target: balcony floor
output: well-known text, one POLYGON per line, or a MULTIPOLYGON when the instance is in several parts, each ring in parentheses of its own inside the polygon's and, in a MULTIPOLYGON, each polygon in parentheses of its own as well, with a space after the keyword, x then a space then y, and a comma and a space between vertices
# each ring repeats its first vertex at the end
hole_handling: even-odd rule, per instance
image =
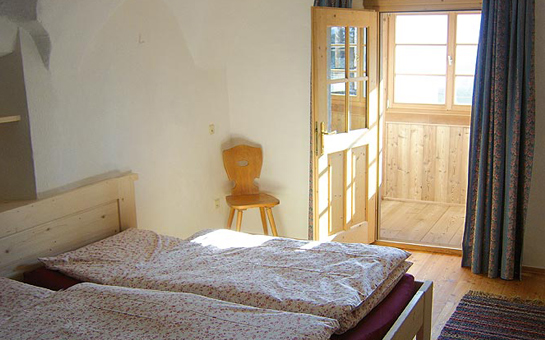
POLYGON ((457 204, 449 204, 412 201, 403 201, 383 199, 381 207, 381 224, 379 232, 379 240, 394 241, 434 246, 457 248, 461 248, 463 234, 465 214, 465 205, 457 204))

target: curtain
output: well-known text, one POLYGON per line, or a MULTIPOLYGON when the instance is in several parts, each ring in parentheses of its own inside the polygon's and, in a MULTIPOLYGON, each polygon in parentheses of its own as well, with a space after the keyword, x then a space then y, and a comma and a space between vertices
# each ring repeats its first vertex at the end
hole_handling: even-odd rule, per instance
POLYGON ((473 98, 470 141, 469 177, 465 229, 463 240, 463 253, 462 266, 471 268, 473 273, 485 274, 492 278, 500 277, 507 280, 520 279, 523 236, 529 193, 534 148, 535 103, 534 50, 534 0, 484 0, 473 98))
POLYGON ((314 6, 328 7, 347 8, 352 8, 352 0, 315 0, 314 2, 314 6))

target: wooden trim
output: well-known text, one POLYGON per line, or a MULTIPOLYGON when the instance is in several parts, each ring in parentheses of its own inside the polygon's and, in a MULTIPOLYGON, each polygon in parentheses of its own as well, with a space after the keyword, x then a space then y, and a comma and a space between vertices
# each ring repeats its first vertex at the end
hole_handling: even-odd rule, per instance
POLYGON ((455 11, 478 10, 482 10, 482 0, 363 0, 364 8, 381 12, 411 12, 434 11, 455 11))
POLYGON ((419 289, 393 325, 383 339, 384 340, 401 340, 412 339, 416 336, 417 340, 429 340, 431 337, 431 322, 432 314, 433 292, 433 283, 430 281, 420 282, 416 281, 415 284, 419 289))
POLYGON ((418 200, 414 199, 399 198, 383 196, 382 199, 385 200, 393 201, 406 202, 413 203, 411 202, 420 203, 433 204, 437 205, 450 206, 465 206, 465 204, 463 203, 451 203, 435 201, 418 200))
POLYGON ((21 120, 21 116, 20 115, 16 115, 14 116, 8 116, 0 117, 0 124, 6 123, 17 122, 21 120))
POLYGON ((528 266, 522 266, 522 272, 524 273, 541 275, 545 275, 545 268, 532 267, 528 266))
POLYGON ((16 277, 39 264, 38 257, 50 256, 78 248, 90 243, 104 238, 129 228, 137 228, 134 192, 134 182, 139 177, 135 174, 130 173, 121 176, 78 188, 43 199, 24 202, 19 204, 11 203, 0 206, 0 251, 3 255, 0 259, 0 276, 16 277))
POLYGON ((385 246, 408 250, 421 251, 439 253, 460 256, 462 256, 462 250, 460 249, 445 247, 430 246, 417 244, 392 241, 382 240, 378 240, 372 244, 374 245, 385 246))
POLYGON ((386 123, 407 123, 429 125, 439 125, 462 126, 466 127, 470 126, 471 118, 469 114, 455 114, 449 113, 435 114, 431 114, 423 112, 418 113, 414 112, 388 110, 386 113, 386 123))

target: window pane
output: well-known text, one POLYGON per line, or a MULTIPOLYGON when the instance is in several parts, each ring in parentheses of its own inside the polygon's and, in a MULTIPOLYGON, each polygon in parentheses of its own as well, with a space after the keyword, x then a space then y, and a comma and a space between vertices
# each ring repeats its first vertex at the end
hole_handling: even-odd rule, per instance
POLYGON ((447 44, 448 28, 448 15, 396 15, 395 44, 447 44))
POLYGON ((460 75, 474 75, 475 71, 476 63, 477 50, 477 46, 467 45, 456 46, 455 74, 460 75))
POLYGON ((357 82, 349 82, 349 95, 353 97, 356 96, 357 96, 357 82))
POLYGON ((455 105, 471 105, 472 103, 473 88, 474 80, 474 76, 456 76, 455 81, 455 105))
POLYGON ((345 67, 346 69, 345 60, 345 27, 329 27, 328 30, 329 43, 328 43, 330 52, 328 56, 328 63, 329 67, 328 74, 328 79, 337 79, 345 77, 345 67))
POLYGON ((349 52, 350 50, 349 61, 349 70, 352 71, 356 71, 357 69, 357 63, 359 59, 357 49, 358 51, 357 46, 352 46, 354 47, 350 47, 349 52))
POLYGON ((328 30, 329 30, 330 38, 330 44, 340 44, 344 45, 345 43, 345 27, 329 27, 328 30))
POLYGON ((435 104, 445 104, 446 80, 446 76, 414 76, 396 75, 394 83, 394 90, 395 96, 394 100, 396 103, 435 104))
POLYGON ((345 132, 346 111, 345 98, 344 94, 345 92, 345 82, 340 84, 330 84, 330 94, 328 99, 329 109, 328 114, 329 112, 328 132, 334 131, 341 132, 345 132))
POLYGON ((331 70, 328 78, 331 79, 340 79, 345 78, 345 71, 343 70, 344 71, 331 70))
POLYGON ((345 93, 345 83, 337 83, 335 84, 331 84, 330 86, 330 90, 331 94, 336 95, 344 95, 345 93))
POLYGON ((446 74, 447 50, 446 46, 396 46, 395 55, 395 70, 396 74, 439 74, 441 75, 446 74))
POLYGON ((357 44, 357 43, 358 37, 357 39, 358 33, 358 28, 354 27, 349 27, 349 44, 357 44))
POLYGON ((477 44, 479 37, 481 14, 457 14, 456 37, 456 44, 477 44))
POLYGON ((363 27, 362 30, 362 68, 361 75, 364 76, 367 74, 367 44, 366 46, 367 40, 367 34, 368 32, 367 27, 363 27))
POLYGON ((329 79, 336 79, 340 74, 343 79, 345 76, 345 46, 333 46, 330 48, 329 63, 330 67, 329 74, 329 79))
POLYGON ((349 106, 348 110, 349 114, 350 130, 362 129, 366 127, 367 110, 366 89, 366 81, 362 81, 350 85, 355 88, 361 87, 363 90, 362 97, 350 96, 349 99, 349 106))

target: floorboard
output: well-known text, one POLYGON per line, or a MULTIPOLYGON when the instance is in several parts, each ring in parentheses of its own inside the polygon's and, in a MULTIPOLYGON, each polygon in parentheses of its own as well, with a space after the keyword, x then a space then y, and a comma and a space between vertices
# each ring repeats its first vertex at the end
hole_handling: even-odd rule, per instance
POLYGON ((379 236, 380 240, 385 240, 436 246, 460 248, 463 235, 463 231, 465 215, 465 206, 458 204, 452 205, 413 201, 400 201, 384 199, 381 204, 381 220, 379 236))
POLYGON ((430 280, 434 282, 434 296, 432 318, 432 339, 437 339, 443 327, 455 309, 462 297, 470 290, 475 290, 525 299, 545 301, 545 275, 533 273, 523 273, 522 281, 509 281, 498 279, 490 279, 484 276, 472 274, 468 268, 461 268, 461 257, 457 256, 413 251, 409 260, 415 264, 408 270, 418 281, 430 280))

